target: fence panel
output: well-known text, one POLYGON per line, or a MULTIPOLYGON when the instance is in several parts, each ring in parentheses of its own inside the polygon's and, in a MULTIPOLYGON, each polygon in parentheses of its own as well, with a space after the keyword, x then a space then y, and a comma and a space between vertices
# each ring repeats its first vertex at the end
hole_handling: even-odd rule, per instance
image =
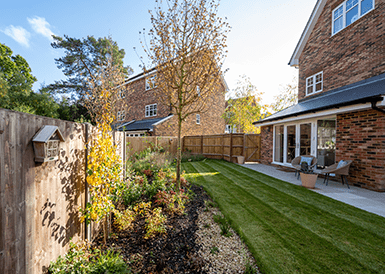
POLYGON ((66 252, 68 248, 68 243, 71 238, 75 241, 84 238, 84 226, 80 223, 77 212, 79 206, 83 206, 85 201, 84 187, 85 161, 84 125, 7 110, 0 109, 0 232, 0 273, 42 273, 44 269, 50 262, 66 252), (59 160, 42 163, 35 163, 32 142, 32 138, 43 125, 51 125, 58 126, 66 141, 60 144, 60 155, 59 160))
POLYGON ((183 151, 190 151, 192 155, 201 154, 207 158, 216 159, 223 159, 230 162, 237 162, 237 156, 244 156, 247 162, 256 162, 260 160, 260 136, 257 134, 246 134, 240 133, 238 134, 225 134, 215 135, 193 136, 187 136, 183 137, 183 151))
POLYGON ((177 137, 159 137, 150 136, 146 137, 126 137, 127 157, 128 158, 135 154, 135 153, 140 152, 144 150, 149 147, 159 146, 165 149, 165 151, 169 152, 170 154, 175 155, 177 151, 177 137))

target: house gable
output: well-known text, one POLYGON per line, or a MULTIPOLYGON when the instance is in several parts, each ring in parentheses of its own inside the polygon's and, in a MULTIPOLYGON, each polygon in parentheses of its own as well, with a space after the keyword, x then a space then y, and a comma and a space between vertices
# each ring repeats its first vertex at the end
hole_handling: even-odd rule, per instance
POLYGON ((295 64, 294 60, 298 57, 299 77, 299 90, 298 92, 299 102, 311 98, 319 92, 308 93, 312 87, 311 76, 316 75, 322 72, 322 88, 320 93, 326 92, 338 88, 385 73, 385 50, 384 28, 385 0, 374 0, 374 8, 354 22, 332 35, 333 20, 332 16, 334 10, 346 1, 340 0, 330 0, 326 1, 318 1, 312 17, 309 21, 302 37, 293 55, 291 62, 295 64), (323 10, 319 9, 323 4, 323 10))

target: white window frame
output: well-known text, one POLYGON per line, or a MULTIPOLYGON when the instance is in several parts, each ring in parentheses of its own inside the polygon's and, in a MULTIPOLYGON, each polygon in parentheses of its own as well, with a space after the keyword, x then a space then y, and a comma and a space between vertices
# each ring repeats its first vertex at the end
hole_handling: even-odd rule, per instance
POLYGON ((323 71, 321 71, 311 76, 306 78, 306 96, 315 94, 323 91, 323 71), (316 90, 316 88, 317 84, 321 84, 321 88, 320 90, 316 90), (312 92, 310 93, 308 92, 308 88, 311 87, 312 87, 312 92), (317 76, 318 76, 321 75, 321 79, 320 81, 318 80, 317 82, 317 76), (309 84, 309 80, 312 80, 312 84, 310 86, 309 84))
POLYGON ((146 91, 151 89, 156 88, 156 74, 152 74, 154 75, 148 76, 146 77, 145 82, 145 89, 146 91))
POLYGON ((200 114, 196 114, 196 124, 200 125, 201 118, 200 114))
POLYGON ((118 97, 122 99, 125 98, 125 90, 119 90, 118 95, 118 97))
POLYGON ((123 109, 122 111, 118 111, 117 114, 117 120, 119 121, 123 121, 125 118, 125 112, 123 109))
POLYGON ((157 104, 152 104, 150 105, 146 105, 145 108, 145 117, 152 117, 157 116, 157 104))
MULTIPOLYGON (((347 0, 335 8, 332 12, 332 36, 338 33, 347 27, 346 22, 346 15, 349 11, 355 7, 357 6, 355 5, 348 10, 346 10, 346 3, 350 0, 347 0), (335 11, 342 7, 343 8, 342 15, 338 17, 337 19, 341 17, 342 16, 342 22, 343 20, 342 28, 338 31, 336 33, 334 29, 335 25, 335 21, 334 15, 335 11)), ((354 22, 358 20, 362 17, 369 13, 371 11, 375 9, 375 0, 371 0, 373 1, 372 9, 367 11, 365 14, 361 14, 361 4, 363 0, 358 0, 358 17, 354 22)), ((349 25, 353 23, 352 21, 349 25)))
POLYGON ((231 133, 231 125, 230 124, 226 124, 225 133, 231 133))

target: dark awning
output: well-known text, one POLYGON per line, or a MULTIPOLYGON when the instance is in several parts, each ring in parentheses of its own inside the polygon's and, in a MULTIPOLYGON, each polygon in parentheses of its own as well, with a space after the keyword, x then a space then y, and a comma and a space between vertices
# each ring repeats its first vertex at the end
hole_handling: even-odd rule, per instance
POLYGON ((140 120, 136 121, 132 121, 122 125, 118 128, 116 129, 119 131, 149 131, 153 129, 154 124, 161 122, 170 116, 166 116, 166 117, 157 118, 140 120))
POLYGON ((385 74, 382 74, 347 86, 345 86, 325 93, 321 93, 319 96, 304 100, 295 105, 274 114, 264 119, 255 122, 252 124, 257 125, 263 123, 270 122, 304 114, 340 107, 363 103, 382 101, 385 93, 385 74))

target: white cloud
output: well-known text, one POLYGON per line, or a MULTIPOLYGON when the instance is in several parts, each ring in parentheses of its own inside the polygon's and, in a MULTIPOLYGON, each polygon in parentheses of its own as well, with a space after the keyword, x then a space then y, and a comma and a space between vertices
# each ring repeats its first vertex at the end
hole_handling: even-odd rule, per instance
POLYGON ((50 24, 45 20, 47 19, 40 17, 36 16, 33 18, 27 18, 27 19, 33 30, 37 33, 42 35, 46 37, 50 40, 52 41, 52 35, 54 35, 54 34, 50 29, 50 24))
POLYGON ((30 33, 22 27, 20 26, 14 27, 16 26, 10 25, 9 27, 5 28, 6 29, 1 31, 5 33, 5 34, 11 37, 16 41, 22 45, 28 47, 29 47, 29 43, 30 33))

